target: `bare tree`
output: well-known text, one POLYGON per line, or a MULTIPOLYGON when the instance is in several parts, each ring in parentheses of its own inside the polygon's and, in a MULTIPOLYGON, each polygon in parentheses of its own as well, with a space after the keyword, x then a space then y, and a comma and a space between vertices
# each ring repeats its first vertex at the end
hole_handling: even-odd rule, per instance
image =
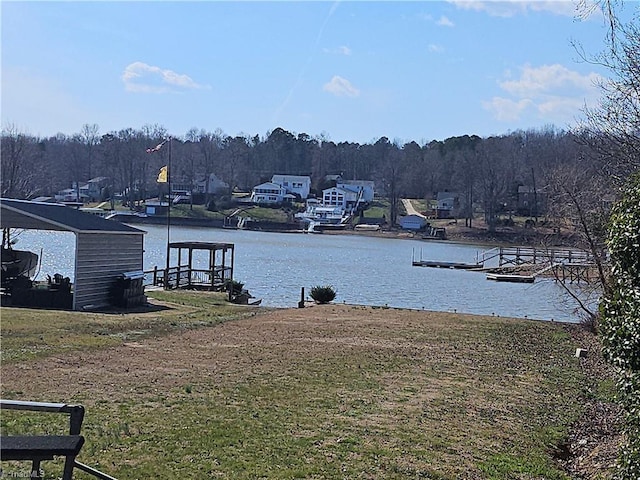
MULTIPOLYGON (((636 22, 622 23, 619 19, 617 8, 623 6, 624 2, 602 0, 598 3, 604 13, 609 27, 606 46, 601 53, 589 56, 577 46, 583 58, 587 61, 605 67, 610 73, 610 77, 602 79, 599 84, 602 95, 599 104, 591 108, 585 108, 585 120, 576 129, 580 139, 586 144, 600 157, 602 172, 614 178, 618 184, 624 183, 631 173, 640 168, 640 29, 636 22)), ((591 13, 585 5, 583 13, 591 13)))
POLYGON ((495 231, 498 223, 498 216, 503 207, 505 195, 508 188, 508 166, 505 157, 504 145, 498 137, 491 137, 482 143, 478 151, 480 185, 483 203, 485 220, 488 230, 491 232, 495 231))
POLYGON ((1 165, 2 179, 1 183, 2 187, 2 196, 7 197, 28 198, 34 189, 33 184, 33 180, 35 172, 33 163, 35 152, 34 146, 35 142, 33 138, 19 132, 15 126, 11 125, 2 131, 1 153, 2 159, 1 165))
POLYGON ((99 126, 96 124, 84 124, 80 132, 79 137, 82 144, 84 144, 85 150, 85 156, 86 168, 88 179, 92 178, 94 167, 93 163, 95 159, 96 150, 101 138, 99 134, 99 126))

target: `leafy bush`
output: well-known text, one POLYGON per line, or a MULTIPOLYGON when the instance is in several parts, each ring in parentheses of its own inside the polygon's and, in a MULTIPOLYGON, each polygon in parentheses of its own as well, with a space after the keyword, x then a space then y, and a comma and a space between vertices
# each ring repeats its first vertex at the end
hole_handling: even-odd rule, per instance
POLYGON ((326 286, 316 286, 312 287, 310 295, 312 299, 316 302, 320 304, 324 304, 329 303, 335 299, 336 295, 335 289, 332 286, 328 285, 326 286))
POLYGON ((636 176, 626 191, 621 201, 616 204, 612 213, 608 241, 611 260, 612 278, 610 290, 601 303, 602 320, 601 329, 604 355, 618 370, 618 399, 626 414, 626 443, 622 447, 620 462, 619 479, 640 479, 640 257, 637 252, 640 245, 640 176, 636 176))

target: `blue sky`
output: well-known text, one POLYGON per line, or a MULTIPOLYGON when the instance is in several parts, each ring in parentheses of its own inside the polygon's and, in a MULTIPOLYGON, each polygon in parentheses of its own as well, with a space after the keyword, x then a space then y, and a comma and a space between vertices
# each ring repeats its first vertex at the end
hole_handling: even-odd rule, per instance
MULTIPOLYGON (((103 2, 1 2, 2 39, 1 102, 1 126, 38 136, 78 133, 84 124, 98 124, 100 133, 160 124, 173 136, 183 136, 192 127, 231 134, 265 135, 276 127, 336 141, 372 142, 384 135, 392 140, 423 142, 467 134, 487 136, 553 125, 562 129, 575 125, 585 104, 594 105, 600 92, 593 85, 606 71, 580 60, 572 41, 594 55, 603 49, 606 30, 602 16, 596 13, 584 20, 576 20, 574 0, 541 1, 460 1, 386 2, 352 1, 330 2, 291 1, 103 2)), ((637 9, 637 2, 627 3, 626 11, 637 9)))

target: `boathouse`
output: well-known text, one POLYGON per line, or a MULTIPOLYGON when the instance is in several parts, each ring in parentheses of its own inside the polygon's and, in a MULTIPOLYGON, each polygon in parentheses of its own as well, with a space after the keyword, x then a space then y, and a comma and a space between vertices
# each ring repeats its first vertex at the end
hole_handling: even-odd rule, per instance
POLYGON ((143 272, 143 255, 144 231, 63 205, 2 198, 0 202, 1 228, 71 232, 75 234, 75 257, 71 309, 76 310, 85 310, 110 305, 113 286, 119 279, 128 274, 143 272))

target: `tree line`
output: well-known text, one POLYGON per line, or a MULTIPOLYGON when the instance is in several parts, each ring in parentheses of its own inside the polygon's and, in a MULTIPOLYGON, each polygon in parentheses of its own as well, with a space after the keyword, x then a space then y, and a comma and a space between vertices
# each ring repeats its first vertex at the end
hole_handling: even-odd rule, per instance
MULTIPOLYGON (((513 205, 519 186, 526 186, 544 196, 552 196, 557 187, 555 180, 561 172, 581 172, 588 174, 591 168, 584 169, 594 152, 579 134, 550 127, 538 130, 518 131, 486 138, 473 135, 466 135, 420 144, 414 141, 403 143, 383 137, 372 143, 334 142, 323 137, 292 133, 282 128, 276 128, 264 136, 226 135, 220 129, 213 132, 193 128, 181 137, 175 136, 157 152, 147 154, 147 149, 154 147, 170 136, 163 126, 153 125, 136 130, 131 128, 101 134, 97 124, 85 124, 79 133, 42 138, 29 135, 7 126, 2 132, 2 197, 29 199, 49 195, 99 176, 109 177, 109 194, 122 193, 130 200, 149 198, 157 193, 156 179, 159 169, 167 164, 171 155, 172 183, 191 186, 212 173, 228 184, 230 190, 250 191, 253 186, 269 180, 273 174, 310 175, 313 189, 318 193, 328 186, 327 176, 340 174, 343 179, 374 180, 377 194, 389 199, 393 207, 401 197, 431 199, 440 191, 458 192, 462 200, 462 215, 471 225, 475 210, 483 212, 489 228, 494 228, 500 212, 508 205, 513 205)), ((391 221, 395 220, 396 208, 391 208, 391 221)))

